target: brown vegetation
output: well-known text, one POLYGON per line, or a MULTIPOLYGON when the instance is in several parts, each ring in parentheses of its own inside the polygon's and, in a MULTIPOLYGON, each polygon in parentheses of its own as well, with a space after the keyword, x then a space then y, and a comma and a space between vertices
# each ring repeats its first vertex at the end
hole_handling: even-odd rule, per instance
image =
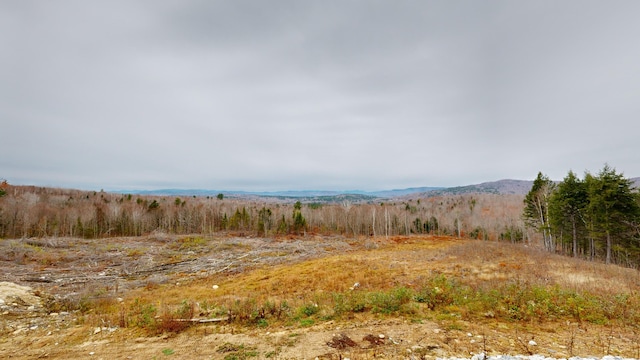
MULTIPOLYGON (((640 321, 640 280, 637 271, 558 256, 530 247, 505 243, 432 236, 360 237, 310 237, 283 239, 220 237, 204 238, 158 234, 145 238, 40 240, 30 247, 52 243, 46 249, 56 256, 65 252, 79 255, 42 268, 48 282, 31 282, 42 294, 49 292, 62 294, 73 289, 82 297, 62 303, 60 296, 47 303, 39 324, 31 317, 9 321, 0 347, 2 356, 33 358, 45 354, 50 358, 66 358, 94 352, 103 357, 122 357, 133 352, 147 358, 172 352, 184 358, 195 357, 224 358, 228 356, 284 359, 305 357, 366 359, 377 355, 395 358, 411 350, 415 358, 476 353, 540 353, 557 357, 610 354, 631 357, 639 355, 637 325, 640 321), (143 248, 154 261, 127 274, 117 275, 119 287, 109 278, 114 264, 108 265, 114 252, 117 262, 127 260, 129 251, 143 248), (85 274, 84 285, 75 288, 64 286, 49 271, 57 267, 70 278, 85 274), (193 257, 176 263, 167 260, 177 254, 193 257), (78 267, 91 258, 97 263, 78 267), (51 311, 70 315, 47 316, 51 311), (18 346, 32 344, 26 351, 18 346), (109 241, 113 247, 99 245, 109 241)), ((38 262, 6 260, 7 269, 13 268, 14 281, 38 262)))

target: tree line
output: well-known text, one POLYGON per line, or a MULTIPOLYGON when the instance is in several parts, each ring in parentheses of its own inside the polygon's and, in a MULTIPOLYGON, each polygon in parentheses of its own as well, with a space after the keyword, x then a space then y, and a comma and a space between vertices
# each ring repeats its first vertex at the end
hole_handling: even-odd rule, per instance
POLYGON ((223 196, 189 197, 149 196, 26 186, 15 186, 6 184, 3 189, 5 195, 0 197, 0 238, 21 238, 54 236, 65 237, 100 238, 116 236, 141 236, 155 231, 178 234, 206 234, 226 232, 249 236, 269 236, 314 234, 356 236, 390 236, 414 234, 451 235, 489 240, 528 241, 535 232, 527 232, 521 216, 523 195, 469 194, 414 198, 381 199, 358 203, 347 201, 328 203, 304 202, 271 198, 249 199, 228 198, 223 196))
POLYGON ((525 196, 523 214, 523 218, 528 227, 541 234, 544 246, 549 251, 562 253, 593 260, 603 260, 607 263, 615 263, 634 267, 640 264, 640 194, 633 187, 633 182, 606 164, 596 175, 586 172, 582 180, 571 170, 559 184, 554 182, 540 172, 535 180, 529 193, 525 196))

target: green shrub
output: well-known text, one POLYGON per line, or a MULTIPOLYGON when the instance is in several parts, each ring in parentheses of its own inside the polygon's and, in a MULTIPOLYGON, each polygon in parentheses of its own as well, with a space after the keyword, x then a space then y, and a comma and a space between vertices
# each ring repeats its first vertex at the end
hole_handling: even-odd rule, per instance
POLYGON ((317 313, 318 313, 319 309, 319 307, 317 303, 311 303, 303 306, 299 309, 299 313, 308 317, 312 316, 317 313))

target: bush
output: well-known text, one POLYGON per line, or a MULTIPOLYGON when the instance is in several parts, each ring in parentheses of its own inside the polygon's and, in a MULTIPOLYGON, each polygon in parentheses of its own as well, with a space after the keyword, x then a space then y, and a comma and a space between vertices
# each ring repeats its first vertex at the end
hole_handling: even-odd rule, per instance
POLYGON ((425 303, 430 310, 435 310, 436 308, 449 306, 454 303, 454 299, 458 296, 455 294, 460 292, 462 286, 448 279, 443 275, 439 275, 425 283, 414 297, 417 302, 425 303))
POLYGON ((413 293, 411 289, 400 287, 388 292, 380 292, 370 293, 367 300, 371 308, 371 312, 378 313, 390 314, 399 311, 402 305, 411 301, 413 297, 413 293))
POLYGON ((312 316, 317 313, 318 313, 319 309, 319 308, 318 304, 312 303, 314 304, 307 304, 300 308, 299 312, 301 312, 299 313, 308 317, 312 316))

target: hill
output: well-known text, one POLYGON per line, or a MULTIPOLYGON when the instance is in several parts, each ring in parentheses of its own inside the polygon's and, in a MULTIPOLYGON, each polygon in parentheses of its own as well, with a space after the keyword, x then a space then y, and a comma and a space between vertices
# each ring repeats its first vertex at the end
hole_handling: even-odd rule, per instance
POLYGON ((530 191, 534 181, 521 180, 506 179, 492 182, 487 182, 479 184, 446 188, 432 191, 422 194, 426 196, 447 195, 470 194, 508 194, 525 195, 530 191))

